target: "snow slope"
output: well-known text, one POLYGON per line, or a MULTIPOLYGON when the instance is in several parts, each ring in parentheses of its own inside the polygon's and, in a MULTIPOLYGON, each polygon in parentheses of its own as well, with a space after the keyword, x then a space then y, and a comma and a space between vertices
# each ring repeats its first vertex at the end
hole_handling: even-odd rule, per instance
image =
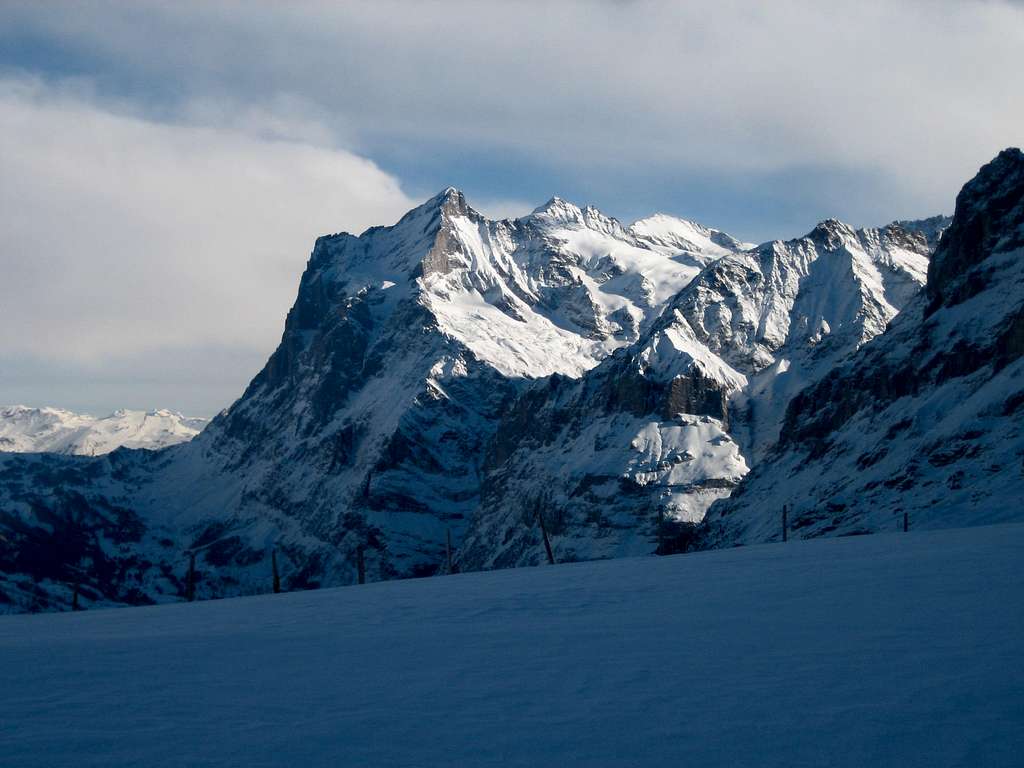
POLYGON ((130 610, 0 617, 0 763, 7 768, 78 766, 436 766, 805 766, 1019 766, 1023 731, 1024 580, 1020 567, 1024 525, 1007 526, 797 542, 660 558, 627 559, 130 610))
POLYGON ((108 453, 120 447, 157 449, 190 440, 202 430, 208 420, 194 417, 186 417, 179 413, 163 409, 151 411, 118 410, 108 416, 99 418, 52 407, 34 408, 18 405, 0 408, 0 452, 45 452, 93 456, 108 453))

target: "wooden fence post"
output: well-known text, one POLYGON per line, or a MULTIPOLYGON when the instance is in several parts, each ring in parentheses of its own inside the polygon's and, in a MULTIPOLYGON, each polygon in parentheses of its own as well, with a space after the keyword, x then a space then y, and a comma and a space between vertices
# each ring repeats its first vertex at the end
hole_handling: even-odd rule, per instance
POLYGON ((365 584, 365 563, 363 546, 361 544, 357 549, 357 566, 358 584, 365 584))
POLYGON ((447 572, 449 575, 453 573, 452 558, 451 533, 450 528, 446 528, 446 550, 447 568, 447 572))
POLYGON ((543 515, 540 507, 538 504, 537 515, 545 549, 547 559, 549 564, 554 565, 555 561, 549 540, 543 515))
POLYGON ((908 513, 904 511, 903 516, 903 532, 908 532, 909 527, 908 522, 908 513))
POLYGON ((195 552, 191 551, 188 556, 190 556, 186 587, 186 597, 187 601, 192 602, 195 597, 195 552))
POLYGON ((276 547, 272 551, 272 567, 273 593, 278 594, 281 590, 281 586, 276 555, 276 547))
POLYGON ((80 587, 78 582, 76 581, 74 585, 73 591, 72 606, 72 611, 80 611, 81 609, 79 601, 79 591, 80 587))
POLYGON ((664 532, 664 508, 659 505, 658 510, 658 523, 657 538, 658 542, 657 553, 663 555, 668 553, 665 551, 664 532))
POLYGON ((788 537, 788 505, 784 503, 782 511, 782 541, 787 543, 788 537))

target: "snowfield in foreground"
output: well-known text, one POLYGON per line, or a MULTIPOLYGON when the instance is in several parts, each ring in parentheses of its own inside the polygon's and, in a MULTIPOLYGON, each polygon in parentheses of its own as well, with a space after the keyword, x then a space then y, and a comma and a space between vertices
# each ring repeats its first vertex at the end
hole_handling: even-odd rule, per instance
POLYGON ((603 561, 159 607, 0 617, 0 764, 7 766, 312 766, 554 765, 969 766, 1018 765, 1024 742, 1024 581, 1024 524, 806 541, 669 557, 603 561))

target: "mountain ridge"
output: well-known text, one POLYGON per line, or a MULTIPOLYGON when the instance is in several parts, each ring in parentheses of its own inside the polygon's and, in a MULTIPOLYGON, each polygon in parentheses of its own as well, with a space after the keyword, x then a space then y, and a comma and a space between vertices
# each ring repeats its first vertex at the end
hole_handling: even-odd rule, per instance
POLYGON ((36 453, 41 452, 64 454, 95 455, 106 453, 122 447, 154 450, 190 440, 202 430, 209 420, 197 417, 187 417, 175 411, 159 409, 149 411, 118 409, 103 418, 52 407, 34 407, 16 405, 0 407, 0 452, 36 453))
POLYGON ((483 501, 457 559, 467 569, 537 564, 545 558, 536 517, 542 509, 550 538, 561 559, 587 559, 639 554, 679 546, 668 538, 688 538, 713 503, 728 496, 749 470, 750 456, 758 458, 777 437, 787 399, 880 332, 898 311, 887 299, 901 303, 910 297, 907 285, 923 285, 927 261, 927 238, 895 224, 879 229, 857 230, 833 219, 824 221, 802 238, 772 242, 715 259, 678 293, 635 345, 619 351, 579 379, 539 382, 513 407, 498 433, 485 480, 483 501))
POLYGON ((541 556, 535 513, 542 508, 560 560, 666 551, 748 474, 756 434, 770 434, 772 421, 760 415, 755 429, 745 391, 761 405, 774 385, 780 402, 808 375, 792 362, 806 359, 813 374, 881 331, 922 276, 941 218, 861 230, 827 219, 804 237, 755 246, 685 219, 655 215, 626 226, 595 209, 555 198, 525 217, 493 221, 474 210, 458 190, 448 187, 389 226, 317 238, 278 347, 241 396, 192 442, 153 453, 120 450, 91 461, 42 456, 0 457, 0 532, 0 593, 11 610, 54 608, 69 580, 80 580, 87 601, 130 603, 182 599, 191 551, 196 553, 196 594, 204 598, 264 590, 272 550, 288 589, 353 583, 362 569, 371 581, 445 572, 449 536, 460 569, 536 563, 541 556), (542 467, 556 445, 575 450, 574 478, 553 477, 542 467), (847 311, 838 315, 817 297, 841 276, 847 311), (67 535, 75 542, 57 561, 38 562, 38 553, 67 535), (547 483, 542 492, 507 481, 518 473, 547 483), (539 448, 530 463, 520 459, 530 445, 539 448), (576 494, 564 506, 555 492, 576 494))

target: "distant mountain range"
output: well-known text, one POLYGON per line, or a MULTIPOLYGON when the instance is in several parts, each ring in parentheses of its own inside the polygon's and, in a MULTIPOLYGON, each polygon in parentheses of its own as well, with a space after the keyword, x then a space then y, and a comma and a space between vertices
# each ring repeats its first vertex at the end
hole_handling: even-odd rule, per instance
POLYGON ((962 190, 955 215, 859 230, 829 219, 801 238, 753 245, 693 222, 658 214, 627 227, 595 210, 555 198, 526 217, 492 222, 474 210, 459 191, 448 188, 391 226, 317 239, 279 346, 239 399, 192 440, 157 451, 118 450, 104 456, 3 455, 0 466, 0 611, 65 608, 75 582, 85 603, 118 604, 181 600, 191 553, 196 553, 195 590, 200 598, 268 591, 272 550, 287 589, 353 583, 361 567, 369 580, 432 575, 452 567, 465 570, 537 564, 546 560, 545 534, 558 562, 764 541, 778 536, 781 504, 790 505, 792 537, 890 530, 903 510, 912 510, 915 527, 945 527, 1021 517, 1005 500, 1022 492, 1019 374, 1024 283, 1016 273, 1024 251, 1024 155, 1007 149, 962 190))
POLYGON ((0 408, 0 452, 15 452, 24 453, 45 452, 93 456, 107 453, 119 447, 157 449, 192 439, 208 423, 208 419, 191 417, 167 410, 142 411, 138 410, 118 410, 107 416, 99 418, 52 407, 35 408, 17 405, 0 408))

